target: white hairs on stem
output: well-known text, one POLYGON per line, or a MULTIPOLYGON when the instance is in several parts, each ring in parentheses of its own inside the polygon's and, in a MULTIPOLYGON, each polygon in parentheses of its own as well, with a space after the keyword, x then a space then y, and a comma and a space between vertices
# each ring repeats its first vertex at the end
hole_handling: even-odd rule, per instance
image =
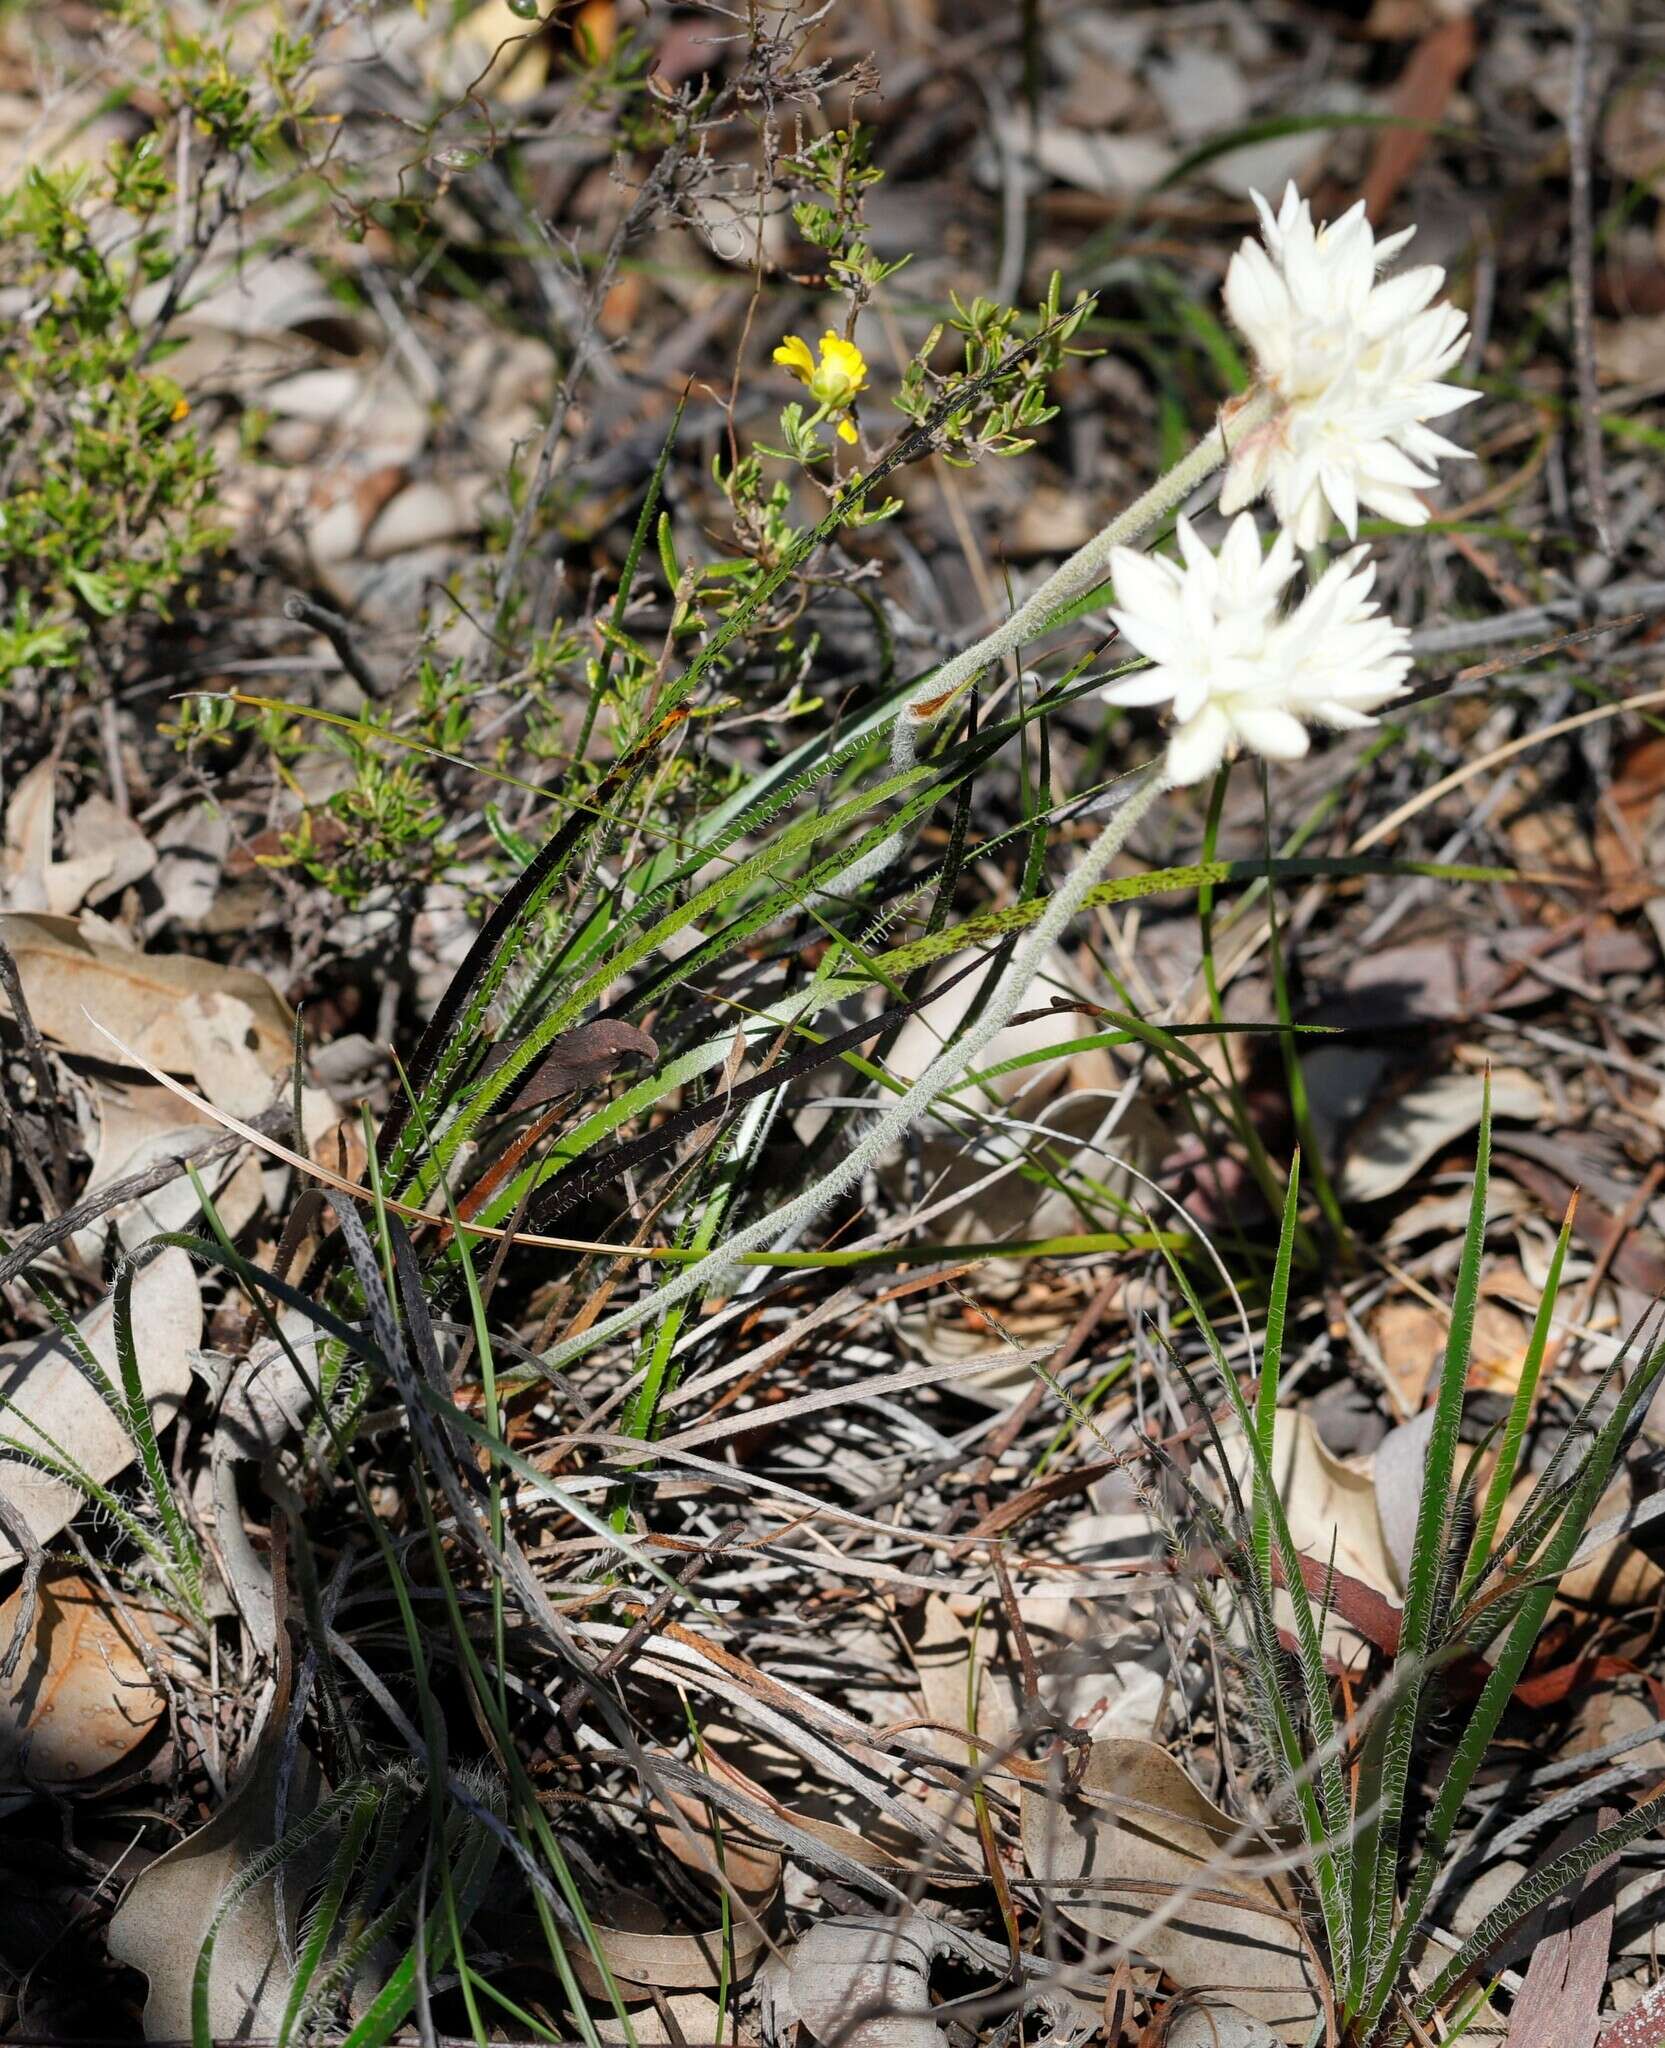
POLYGON ((957 1081, 1015 1014, 1051 951, 1167 782, 1160 767, 1147 770, 1071 873, 1058 888, 1014 956, 1002 983, 976 1023, 934 1057, 921 1075, 875 1119, 870 1128, 837 1165, 792 1201, 747 1225, 712 1252, 654 1291, 547 1351, 542 1362, 556 1372, 582 1354, 664 1312, 690 1296, 712 1291, 740 1258, 802 1228, 863 1178, 951 1084, 957 1081))

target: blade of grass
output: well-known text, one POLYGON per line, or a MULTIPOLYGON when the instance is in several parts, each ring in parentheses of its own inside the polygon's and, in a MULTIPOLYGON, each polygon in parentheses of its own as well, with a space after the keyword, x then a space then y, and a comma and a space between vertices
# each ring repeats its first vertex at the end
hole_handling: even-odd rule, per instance
POLYGON ((1354 1868, 1353 1923, 1360 1934, 1346 1996, 1351 2010, 1374 1993, 1391 1953, 1401 1831, 1422 1686, 1419 1676, 1428 1658, 1455 1459, 1478 1298, 1489 1180, 1491 1115, 1489 1072, 1485 1080, 1474 1180, 1418 1506, 1395 1669, 1412 1674, 1392 1709, 1374 1725, 1360 1772, 1359 1801, 1363 1813, 1354 1868))

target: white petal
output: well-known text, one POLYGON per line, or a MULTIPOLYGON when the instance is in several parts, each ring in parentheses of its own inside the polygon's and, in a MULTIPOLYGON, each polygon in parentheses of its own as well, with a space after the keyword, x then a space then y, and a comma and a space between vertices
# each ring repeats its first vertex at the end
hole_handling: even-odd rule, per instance
POLYGON ((1100 693, 1107 703, 1126 708, 1143 708, 1166 702, 1173 696, 1172 670, 1158 666, 1108 686, 1100 693))
POLYGON ((1373 337, 1383 337, 1404 326, 1427 306, 1444 281, 1444 271, 1437 266, 1427 265, 1404 272, 1375 286, 1364 312, 1364 330, 1373 337))
POLYGON ((1217 573, 1215 559, 1197 535, 1189 519, 1181 514, 1176 522, 1176 536, 1188 579, 1194 579, 1206 591, 1211 593, 1215 585, 1217 573))
POLYGON ((1232 721, 1242 742, 1260 754, 1275 760, 1293 760, 1303 757, 1310 748, 1310 738, 1304 726, 1288 711, 1274 707, 1238 707, 1233 708, 1232 721))
POLYGON ((1217 705, 1209 705, 1195 718, 1173 731, 1167 751, 1167 772, 1174 786, 1187 786, 1205 779, 1218 769, 1231 736, 1231 726, 1224 712, 1217 705))
POLYGON ((1120 609, 1131 617, 1148 616, 1162 623, 1178 623, 1181 617, 1176 583, 1166 566, 1157 559, 1127 548, 1113 550, 1109 566, 1115 594, 1120 609))
POLYGON ((1378 268, 1385 266, 1415 236, 1416 230, 1414 225, 1379 240, 1376 244, 1375 254, 1378 268))
POLYGON ((1224 287, 1224 298, 1229 316, 1258 352, 1271 345, 1276 330, 1289 321, 1292 311, 1287 287, 1260 244, 1246 241, 1231 259, 1224 287))
POLYGON ((1419 526, 1427 522, 1430 515, 1427 506, 1410 491, 1392 486, 1380 486, 1368 480, 1360 480, 1359 495, 1363 503, 1386 519, 1409 526, 1419 526))
POLYGON ((1183 665, 1192 646, 1192 638, 1182 625, 1171 625, 1158 620, 1147 613, 1131 613, 1112 608, 1109 614, 1122 639, 1138 652, 1167 668, 1183 665))
POLYGON ((1258 530, 1251 514, 1244 512, 1232 522, 1220 552, 1220 561, 1225 583, 1239 594, 1239 602, 1249 600, 1253 582, 1261 567, 1261 545, 1258 530))
POLYGON ((1399 445, 1418 462, 1433 469, 1440 459, 1473 459, 1471 452, 1454 443, 1444 436, 1419 423, 1414 423, 1399 430, 1395 437, 1399 445))
POLYGON ((1324 465, 1320 473, 1320 480, 1324 494, 1335 514, 1352 540, 1357 534, 1358 502, 1353 480, 1346 465, 1342 461, 1324 465))

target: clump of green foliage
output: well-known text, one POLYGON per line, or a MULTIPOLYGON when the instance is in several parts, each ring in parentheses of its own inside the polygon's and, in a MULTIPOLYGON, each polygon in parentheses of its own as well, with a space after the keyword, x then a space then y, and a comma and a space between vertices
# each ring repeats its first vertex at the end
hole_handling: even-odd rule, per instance
POLYGON ((73 690, 101 633, 131 619, 167 620, 228 536, 218 517, 217 466, 191 415, 189 396, 167 372, 170 321, 216 232, 238 212, 249 172, 283 168, 306 125, 313 46, 306 36, 277 32, 253 67, 238 59, 229 31, 182 33, 154 0, 130 0, 115 11, 159 109, 153 129, 110 150, 101 165, 31 167, 0 198, 0 290, 10 315, 0 355, 7 460, 0 472, 0 575, 11 601, 0 621, 0 692, 24 675, 54 674, 73 690), (192 189, 179 191, 171 138, 183 124, 194 138, 192 189))
POLYGON ((1295 1234, 1298 1174, 1292 1170, 1252 1410, 1184 1267, 1168 1262, 1205 1339, 1251 1461, 1247 1486, 1240 1488, 1217 1437, 1206 1392, 1192 1385, 1228 1484, 1224 1514, 1186 1482, 1213 1551, 1225 1559, 1237 1599, 1244 1675, 1280 1805, 1305 1838, 1314 1920, 1331 1974, 1341 2039, 1347 2048, 1400 2048, 1453 2010, 1501 1943, 1534 1911, 1665 1820, 1665 1797, 1655 1796, 1572 1848, 1538 1862, 1422 1986, 1409 1983, 1407 1961, 1437 1883, 1450 1869, 1459 1817, 1557 1594, 1665 1374, 1665 1342, 1628 1343, 1552 1446, 1526 1501, 1505 1533, 1503 1512, 1522 1462, 1571 1229, 1570 1213, 1550 1264, 1516 1394, 1504 1425, 1460 1463, 1458 1453, 1481 1271, 1490 1159, 1489 1087, 1472 1194, 1425 1462, 1398 1644, 1365 1713, 1350 1724, 1339 1719, 1320 1639, 1333 1585, 1314 1602, 1273 1475, 1282 1345, 1295 1234), (1419 1750, 1437 1724, 1449 1757, 1427 1804, 1414 1854, 1419 1750), (1463 1664, 1485 1674, 1471 1702, 1450 1681, 1463 1664), (1280 1642, 1280 1589, 1294 1614, 1294 1656, 1280 1642), (1482 1454, 1496 1442, 1495 1465, 1486 1479, 1482 1454))
POLYGON ((165 620, 182 585, 225 537, 216 519, 216 464, 191 422, 185 392, 153 363, 155 337, 134 314, 137 294, 165 278, 173 259, 164 219, 173 190, 154 136, 111 152, 103 171, 29 169, 18 186, 0 197, 0 285, 21 308, 0 354, 0 373, 9 389, 9 450, 0 502, 0 577, 12 594, 10 612, 0 624, 0 690, 24 671, 77 671, 98 622, 144 614, 165 620))

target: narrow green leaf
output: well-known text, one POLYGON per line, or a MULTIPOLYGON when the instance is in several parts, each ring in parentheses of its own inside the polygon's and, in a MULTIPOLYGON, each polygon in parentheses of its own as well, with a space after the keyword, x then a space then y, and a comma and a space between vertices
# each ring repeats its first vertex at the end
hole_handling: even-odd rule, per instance
POLYGON ((1300 1155, 1298 1150, 1292 1158, 1283 1209, 1278 1246, 1268 1301, 1255 1418, 1255 1431, 1261 1451, 1253 1497, 1253 1543, 1256 1567, 1264 1585, 1271 1585, 1271 1510, 1258 1475, 1261 1466, 1275 1474, 1275 1428, 1287 1303, 1298 1214, 1300 1155))
POLYGON ((1459 1609, 1486 1567, 1508 1494, 1512 1488, 1552 1324, 1564 1262, 1579 1200, 1575 1191, 1568 1207, 1553 1254, 1484 1506, 1480 1515, 1456 1603, 1459 1609))

